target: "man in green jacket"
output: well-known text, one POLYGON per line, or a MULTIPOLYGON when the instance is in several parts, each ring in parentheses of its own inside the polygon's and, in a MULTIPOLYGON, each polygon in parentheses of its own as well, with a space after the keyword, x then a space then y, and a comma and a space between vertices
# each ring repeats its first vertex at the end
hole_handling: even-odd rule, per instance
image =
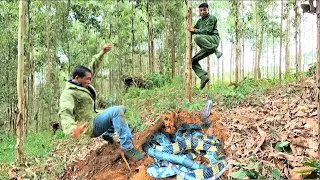
POLYGON ((108 108, 103 111, 98 113, 95 107, 96 92, 93 86, 91 84, 91 78, 95 76, 98 71, 104 56, 113 46, 109 44, 105 44, 102 48, 101 52, 93 57, 90 67, 92 71, 87 67, 80 65, 73 70, 72 77, 73 79, 68 81, 65 88, 62 93, 60 98, 59 115, 61 121, 61 125, 64 133, 74 138, 78 138, 84 133, 93 137, 97 137, 101 135, 103 139, 107 140, 109 143, 113 143, 113 133, 116 132, 119 137, 121 147, 127 157, 137 161, 143 159, 144 155, 133 147, 132 140, 132 135, 127 123, 125 122, 124 115, 126 111, 125 106, 116 106, 108 108))
POLYGON ((194 37, 195 42, 201 49, 192 59, 192 67, 197 76, 201 79, 200 89, 203 89, 209 80, 207 76, 207 71, 203 70, 199 63, 199 61, 208 56, 214 53, 215 53, 218 59, 222 56, 222 53, 217 50, 217 48, 219 44, 220 39, 219 34, 217 28, 217 18, 209 13, 208 8, 208 4, 206 3, 202 3, 199 7, 199 14, 200 12, 201 19, 199 19, 194 27, 192 25, 188 25, 186 29, 192 33, 194 37))

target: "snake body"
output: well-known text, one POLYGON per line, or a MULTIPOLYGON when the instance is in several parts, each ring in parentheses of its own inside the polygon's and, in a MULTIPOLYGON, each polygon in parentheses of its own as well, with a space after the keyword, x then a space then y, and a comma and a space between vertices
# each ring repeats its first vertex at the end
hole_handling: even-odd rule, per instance
MULTIPOLYGON (((225 156, 218 155, 218 150, 221 149, 221 144, 219 139, 215 137, 201 134, 198 130, 195 130, 191 128, 185 132, 178 138, 172 138, 180 140, 176 142, 168 143, 169 139, 165 134, 159 133, 150 136, 147 141, 143 146, 144 151, 155 159, 155 163, 151 164, 147 169, 147 173, 153 177, 158 178, 171 177, 169 176, 178 175, 178 178, 183 179, 216 179, 229 167, 230 163, 227 162, 225 156), (209 167, 197 163, 193 160, 197 155, 201 155, 209 159, 210 163, 209 167), (158 140, 160 135, 164 140, 158 140)), ((184 125, 183 128, 187 128, 187 125, 184 125)), ((195 124, 190 126, 196 126, 195 124)), ((178 130, 178 134, 181 134, 178 130)))
POLYGON ((149 136, 143 145, 143 149, 146 153, 154 158, 155 162, 149 165, 146 172, 151 176, 157 178, 163 178, 177 175, 177 179, 184 179, 188 180, 201 179, 215 179, 222 175, 225 170, 229 168, 232 157, 228 163, 225 156, 219 155, 219 150, 222 146, 220 140, 215 137, 202 134, 201 131, 203 126, 208 126, 208 119, 212 105, 212 101, 209 100, 206 105, 201 111, 200 113, 203 124, 202 125, 194 124, 184 124, 177 129, 175 135, 169 135, 159 132, 149 136), (210 166, 201 165, 192 160, 197 157, 199 154, 207 158, 210 162, 210 166))

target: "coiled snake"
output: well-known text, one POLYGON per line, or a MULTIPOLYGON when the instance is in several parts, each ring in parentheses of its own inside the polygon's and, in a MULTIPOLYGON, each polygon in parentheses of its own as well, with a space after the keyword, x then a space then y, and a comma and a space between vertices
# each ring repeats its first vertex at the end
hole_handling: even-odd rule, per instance
POLYGON ((177 179, 185 179, 189 180, 194 179, 217 179, 230 165, 232 157, 228 163, 225 156, 219 155, 219 149, 221 149, 221 143, 219 139, 215 137, 202 134, 201 131, 202 127, 207 126, 210 122, 208 119, 212 105, 212 101, 210 99, 204 108, 200 111, 201 119, 204 124, 199 125, 197 124, 185 124, 179 127, 174 135, 169 135, 159 132, 149 136, 145 144, 143 144, 143 149, 146 153, 154 158, 155 162, 149 165, 146 172, 151 176, 157 178, 163 178, 177 175, 177 179), (192 160, 197 157, 199 154, 207 158, 210 162, 210 166, 201 165, 192 160))

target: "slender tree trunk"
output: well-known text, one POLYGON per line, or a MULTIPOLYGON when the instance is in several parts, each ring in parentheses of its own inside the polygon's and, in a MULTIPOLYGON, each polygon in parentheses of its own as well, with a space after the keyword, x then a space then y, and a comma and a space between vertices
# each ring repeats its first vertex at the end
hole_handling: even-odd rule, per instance
MULTIPOLYGON (((301 25, 301 15, 300 13, 299 22, 299 34, 298 32, 299 40, 298 55, 298 66, 299 72, 301 72, 302 64, 302 54, 301 41, 302 43, 301 38, 301 30, 302 32, 301 25)), ((302 72, 304 69, 303 67, 302 72)))
MULTIPOLYGON (((66 33, 67 31, 67 47, 68 63, 68 75, 71 76, 71 60, 70 47, 69 34, 67 29, 66 33)), ((66 29, 70 28, 69 27, 68 18, 70 10, 71 4, 71 0, 68 0, 67 9, 67 13, 66 18, 67 22, 66 25, 66 29)))
MULTIPOLYGON (((221 67, 221 73, 222 81, 224 81, 224 58, 222 55, 221 59, 222 57, 221 62, 222 69, 221 67)), ((223 42, 221 39, 221 50, 223 54, 223 42)))
POLYGON ((295 3, 294 9, 295 11, 295 39, 296 61, 295 66, 296 64, 296 76, 298 81, 299 79, 299 74, 301 71, 301 43, 300 38, 301 34, 300 30, 301 16, 299 12, 298 11, 299 5, 298 0, 296 0, 295 3))
POLYGON ((245 55, 245 51, 244 53, 245 49, 245 40, 243 36, 242 38, 242 79, 244 79, 244 69, 245 55))
MULTIPOLYGON (((257 46, 259 46, 258 37, 259 37, 258 30, 259 21, 258 23, 258 17, 256 14, 255 21, 255 54, 254 69, 254 79, 258 79, 258 52, 259 47, 257 46)), ((255 6, 255 13, 258 14, 258 1, 256 1, 255 6)))
MULTIPOLYGON (((318 99, 317 114, 319 119, 320 115, 320 14, 320 0, 317 0, 317 9, 316 7, 317 15, 318 15, 317 18, 317 68, 317 87, 318 91, 317 96, 318 96, 317 101, 318 99)), ((320 146, 320 137, 318 137, 318 155, 320 155, 320 150, 319 152, 320 146)), ((320 121, 318 121, 318 127, 320 127, 320 121)))
POLYGON ((262 50, 263 42, 264 26, 261 22, 261 32, 259 44, 258 54, 257 61, 256 69, 257 71, 258 79, 261 79, 261 70, 260 66, 261 58, 262 50))
POLYGON ((168 50, 169 45, 168 28, 167 12, 166 5, 166 0, 164 0, 162 1, 163 5, 164 22, 164 39, 163 43, 164 41, 163 52, 163 57, 165 57, 161 59, 164 59, 162 63, 160 61, 160 67, 164 67, 165 71, 166 72, 167 72, 166 69, 168 69, 168 67, 165 67, 169 65, 168 50))
POLYGON ((280 30, 280 48, 279 63, 279 79, 281 84, 282 75, 282 71, 281 68, 282 70, 281 64, 282 66, 282 41, 283 33, 282 35, 283 20, 283 0, 281 0, 281 15, 280 30))
POLYGON ((269 35, 267 32, 267 40, 266 44, 267 48, 267 56, 266 54, 267 63, 266 70, 267 70, 266 74, 266 78, 269 78, 269 45, 268 41, 269 43, 268 39, 269 35))
POLYGON ((28 37, 27 39, 28 43, 28 47, 27 64, 27 69, 29 69, 27 83, 27 93, 24 94, 26 94, 25 107, 25 134, 28 134, 28 128, 30 121, 32 105, 31 103, 34 101, 31 101, 31 89, 30 74, 33 72, 30 72, 31 66, 31 52, 32 48, 31 41, 31 17, 30 12, 31 0, 28 0, 27 5, 27 9, 28 27, 28 37))
POLYGON ((148 35, 149 55, 149 64, 150 72, 155 72, 155 68, 154 51, 154 44, 153 35, 152 18, 150 12, 150 0, 147 0, 146 6, 147 12, 148 35))
MULTIPOLYGON (((211 75, 210 62, 210 56, 208 56, 207 59, 207 71, 209 79, 210 79, 211 75)), ((210 89, 211 84, 210 86, 210 84, 212 83, 207 83, 207 89, 210 89)), ((214 80, 212 77, 212 82, 213 84, 213 80, 214 80)))
POLYGON ((135 69, 134 62, 133 57, 134 59, 134 52, 135 42, 134 27, 134 20, 135 14, 134 9, 134 5, 132 2, 132 6, 131 9, 132 7, 131 23, 131 30, 132 38, 131 47, 132 45, 131 52, 131 64, 133 72, 134 75, 135 73, 135 69))
POLYGON ((109 70, 109 83, 108 81, 109 85, 109 95, 112 95, 112 91, 113 93, 112 88, 112 82, 113 76, 112 78, 113 74, 113 71, 111 67, 109 70))
POLYGON ((46 71, 46 83, 50 84, 51 80, 52 69, 51 52, 50 45, 51 38, 50 34, 51 28, 50 20, 51 22, 50 13, 50 4, 48 0, 46 0, 46 42, 47 54, 46 71))
POLYGON ((231 54, 230 59, 230 82, 232 82, 232 66, 233 62, 232 64, 233 60, 233 48, 231 44, 231 51, 230 49, 231 54))
POLYGON ((174 78, 176 74, 176 61, 175 50, 176 52, 175 47, 175 37, 174 39, 175 35, 175 31, 173 28, 172 32, 173 36, 172 41, 172 52, 171 50, 172 54, 172 78, 174 78))
MULTIPOLYGON (((186 96, 191 103, 191 97, 192 99, 191 92, 191 80, 192 76, 191 69, 191 51, 192 53, 191 46, 191 41, 192 43, 191 36, 191 31, 190 33, 187 29, 186 32, 186 49, 185 70, 185 82, 186 96)), ((192 23, 192 6, 191 6, 189 1, 187 0, 185 0, 185 3, 188 9, 187 15, 186 18, 186 25, 191 25, 192 23)))
MULTIPOLYGON (((290 27, 290 15, 288 15, 287 20, 286 36, 285 51, 285 72, 287 75, 290 71, 290 52, 289 48, 290 38, 290 29, 289 31, 290 27)), ((287 10, 288 12, 289 14, 289 10, 287 10)))
MULTIPOLYGON (((217 59, 217 83, 219 83, 220 79, 220 68, 221 70, 220 63, 220 59, 221 58, 217 59)), ((213 70, 213 72, 214 72, 214 71, 213 70)))
MULTIPOLYGON (((274 35, 273 35, 272 36, 272 40, 273 54, 273 58, 274 62, 273 66, 274 64, 273 72, 273 76, 275 79, 276 75, 276 61, 275 52, 275 48, 274 35)), ((273 32, 273 28, 272 30, 273 32)), ((272 35, 273 33, 272 31, 272 35)))
POLYGON ((24 103, 25 103, 23 79, 24 65, 24 47, 23 43, 24 27, 24 18, 25 14, 24 9, 24 1, 20 1, 19 4, 19 15, 18 36, 18 59, 17 80, 17 86, 18 102, 18 106, 17 127, 17 134, 16 155, 16 160, 19 162, 23 161, 24 155, 24 150, 23 152, 24 144, 24 103))
POLYGON ((235 83, 238 83, 239 79, 239 65, 241 52, 240 45, 240 36, 239 13, 239 0, 237 0, 233 2, 234 7, 235 11, 235 29, 236 43, 235 66, 235 83))

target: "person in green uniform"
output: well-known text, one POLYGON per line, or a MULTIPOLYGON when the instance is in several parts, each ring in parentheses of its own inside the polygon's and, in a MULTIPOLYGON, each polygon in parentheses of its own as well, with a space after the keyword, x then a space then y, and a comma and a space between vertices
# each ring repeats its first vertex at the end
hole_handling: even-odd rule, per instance
POLYGON ((200 66, 199 61, 208 56, 214 53, 217 57, 218 59, 222 56, 222 52, 218 51, 217 48, 219 44, 220 39, 219 34, 217 28, 217 18, 213 15, 209 14, 208 4, 206 3, 202 3, 199 7, 199 12, 201 17, 194 26, 190 25, 189 25, 185 28, 192 33, 195 42, 201 49, 192 59, 192 67, 196 75, 201 79, 200 88, 202 90, 209 81, 209 79, 207 76, 207 72, 200 66))
POLYGON ((132 140, 132 134, 124 118, 126 110, 125 106, 116 106, 110 107, 102 111, 98 112, 95 107, 96 93, 94 87, 90 84, 92 79, 98 72, 103 59, 104 55, 111 50, 112 46, 111 44, 105 44, 99 54, 93 56, 92 61, 89 65, 90 69, 84 66, 80 65, 74 68, 72 75, 72 79, 66 82, 66 85, 60 97, 59 106, 59 116, 64 134, 73 138, 79 138, 83 133, 92 137, 97 137, 102 135, 102 138, 110 143, 114 143, 113 136, 114 132, 118 133, 121 148, 126 156, 136 161, 143 159, 145 155, 133 147, 132 140))

